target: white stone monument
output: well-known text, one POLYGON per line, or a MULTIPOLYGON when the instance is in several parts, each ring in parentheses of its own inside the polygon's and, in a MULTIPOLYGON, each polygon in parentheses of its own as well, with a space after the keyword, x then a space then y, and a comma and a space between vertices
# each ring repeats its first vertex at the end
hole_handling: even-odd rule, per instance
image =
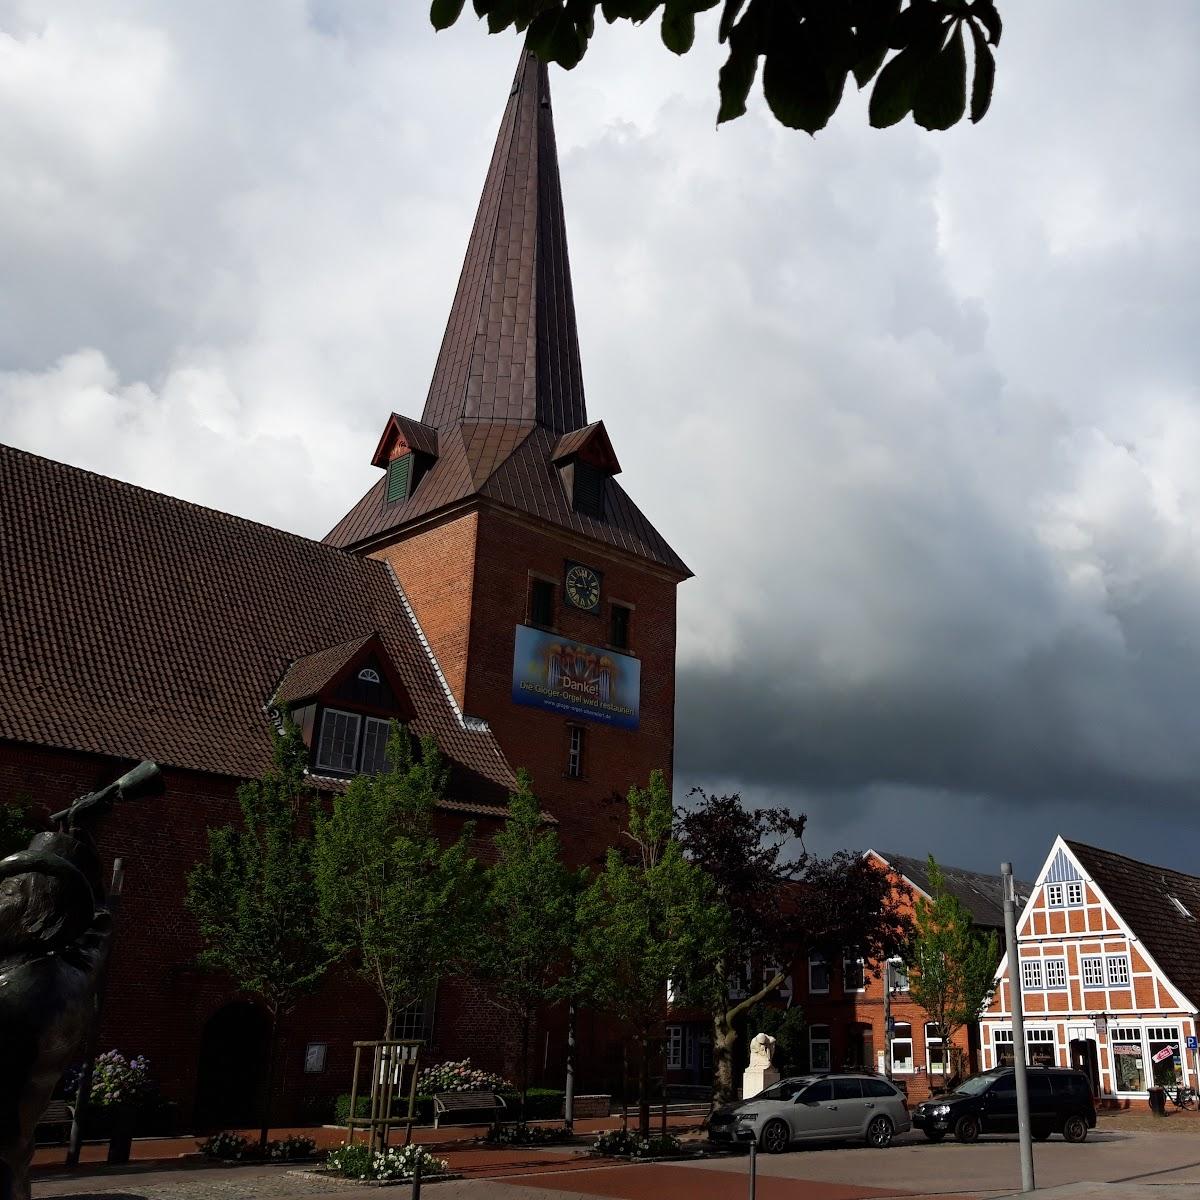
POLYGON ((749 1063, 743 1074, 742 1087, 742 1098, 748 1099, 756 1095, 780 1079, 780 1073, 773 1065, 772 1060, 777 1040, 764 1033, 759 1033, 751 1040, 749 1063))

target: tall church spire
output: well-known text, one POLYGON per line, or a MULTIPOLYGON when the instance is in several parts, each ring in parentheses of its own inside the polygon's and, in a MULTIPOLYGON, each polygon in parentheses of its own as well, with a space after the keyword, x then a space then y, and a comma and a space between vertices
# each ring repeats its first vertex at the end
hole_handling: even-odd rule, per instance
POLYGON ((531 51, 523 49, 493 154, 423 414, 423 424, 443 429, 465 421, 501 424, 539 424, 561 434, 587 424, 547 69, 531 51))

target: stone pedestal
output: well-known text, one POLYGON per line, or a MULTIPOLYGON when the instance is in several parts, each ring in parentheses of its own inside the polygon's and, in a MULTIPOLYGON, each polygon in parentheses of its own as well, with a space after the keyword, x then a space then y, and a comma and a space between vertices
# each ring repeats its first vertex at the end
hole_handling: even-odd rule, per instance
POLYGON ((757 1095, 766 1088, 779 1081, 780 1077, 779 1071, 772 1066, 758 1067, 751 1065, 743 1072, 742 1087, 742 1099, 749 1099, 757 1095))

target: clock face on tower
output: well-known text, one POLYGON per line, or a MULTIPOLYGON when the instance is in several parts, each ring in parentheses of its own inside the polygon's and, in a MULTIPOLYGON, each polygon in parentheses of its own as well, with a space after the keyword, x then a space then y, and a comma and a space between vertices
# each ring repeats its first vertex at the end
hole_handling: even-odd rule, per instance
POLYGON ((586 612, 595 613, 599 611, 601 586, 600 574, 592 568, 579 563, 567 562, 564 583, 565 596, 568 602, 574 607, 586 612))

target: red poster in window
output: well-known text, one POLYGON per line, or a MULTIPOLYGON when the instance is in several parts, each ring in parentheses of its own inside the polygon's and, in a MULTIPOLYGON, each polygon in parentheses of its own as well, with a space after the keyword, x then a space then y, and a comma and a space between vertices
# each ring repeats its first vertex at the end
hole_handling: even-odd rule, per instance
POLYGON ((1153 1055, 1153 1061, 1157 1063, 1173 1056, 1177 1052, 1173 1046, 1165 1046, 1153 1055))

